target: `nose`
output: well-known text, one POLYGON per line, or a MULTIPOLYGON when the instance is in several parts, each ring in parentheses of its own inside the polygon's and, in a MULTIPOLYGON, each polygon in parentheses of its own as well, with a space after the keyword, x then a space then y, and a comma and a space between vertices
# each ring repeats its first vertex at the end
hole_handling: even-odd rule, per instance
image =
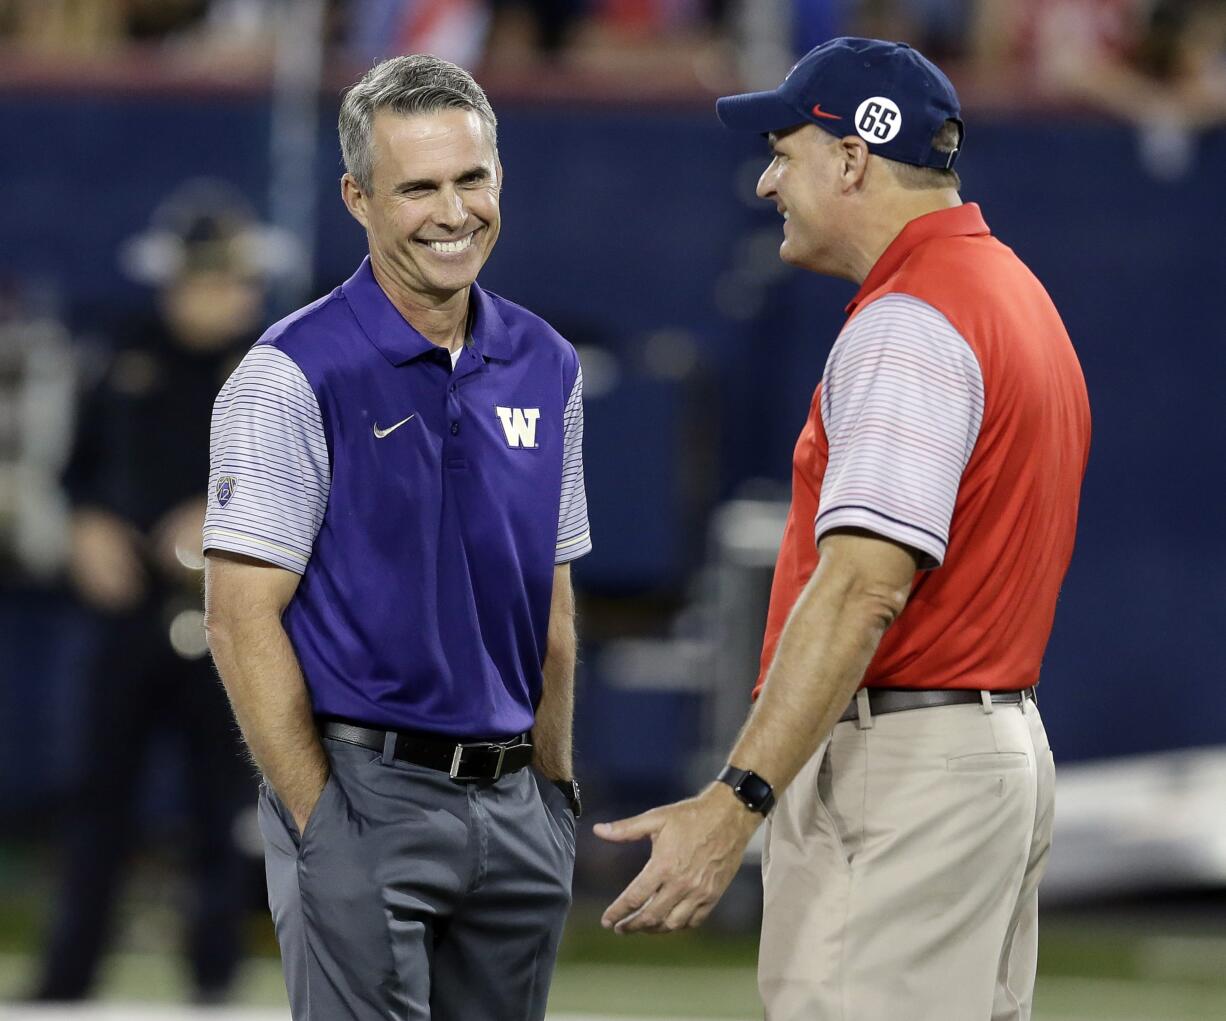
POLYGON ((775 194, 776 189, 775 184, 775 160, 772 160, 765 169, 758 180, 755 192, 758 197, 765 200, 770 200, 775 194))
POLYGON ((437 225, 448 230, 453 230, 463 225, 467 218, 467 212, 462 194, 456 189, 452 187, 439 189, 432 213, 432 217, 437 225))

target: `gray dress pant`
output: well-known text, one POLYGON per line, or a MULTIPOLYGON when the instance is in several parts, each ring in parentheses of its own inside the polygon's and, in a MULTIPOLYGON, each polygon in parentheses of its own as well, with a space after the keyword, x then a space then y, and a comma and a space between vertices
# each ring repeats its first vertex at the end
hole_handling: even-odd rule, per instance
POLYGON ((301 836, 287 810, 267 784, 260 790, 259 819, 264 840, 269 896, 294 1021, 538 1021, 543 1018, 559 941, 570 902, 575 845, 575 821, 564 794, 529 768, 492 782, 454 783, 441 771, 399 762, 362 747, 325 738, 332 774, 301 836))

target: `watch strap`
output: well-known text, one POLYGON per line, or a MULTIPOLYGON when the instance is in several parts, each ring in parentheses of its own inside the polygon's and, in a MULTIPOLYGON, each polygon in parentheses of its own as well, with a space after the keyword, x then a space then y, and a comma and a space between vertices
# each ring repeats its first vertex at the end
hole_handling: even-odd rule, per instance
POLYGON ((555 780, 549 781, 566 796, 571 810, 576 820, 582 817, 582 805, 579 784, 574 778, 567 780, 555 780))

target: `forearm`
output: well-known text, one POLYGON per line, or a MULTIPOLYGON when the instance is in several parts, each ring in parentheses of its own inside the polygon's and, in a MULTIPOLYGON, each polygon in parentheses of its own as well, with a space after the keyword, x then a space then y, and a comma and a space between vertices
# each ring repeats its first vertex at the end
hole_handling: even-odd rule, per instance
POLYGON ((859 590, 853 576, 821 563, 798 600, 786 624, 762 692, 728 759, 739 768, 752 770, 771 783, 777 795, 782 793, 834 726, 859 685, 883 635, 901 605, 885 596, 859 590))
POLYGON ((208 630, 210 649, 245 741, 256 765, 302 827, 328 777, 329 767, 315 725, 304 678, 287 635, 278 618, 258 617, 250 619, 219 622, 211 619, 208 630))
POLYGON ((560 639, 557 644, 551 639, 549 652, 544 667, 544 680, 542 697, 537 709, 533 730, 534 764, 550 779, 569 779, 573 777, 572 742, 574 702, 574 673, 576 654, 575 632, 572 626, 568 642, 560 639))
MULTIPOLYGON (((888 624, 902 607, 898 597, 878 602, 876 585, 866 583, 862 573, 833 565, 824 552, 819 566, 794 605, 778 646, 763 690, 728 760, 738 768, 752 770, 773 786, 776 795, 781 795, 833 725, 862 677, 888 624)), ((663 932, 702 923, 739 868, 747 844, 764 817, 747 809, 729 786, 713 781, 696 797, 625 820, 594 827, 598 837, 618 841, 652 838, 652 859, 604 913, 602 923, 619 931, 663 932)))
POLYGON ((543 666, 543 685, 542 696, 537 708, 533 730, 534 765, 550 779, 573 779, 572 741, 574 705, 574 679, 577 654, 577 637, 574 618, 573 596, 566 578, 564 591, 556 593, 550 619, 547 654, 543 666))

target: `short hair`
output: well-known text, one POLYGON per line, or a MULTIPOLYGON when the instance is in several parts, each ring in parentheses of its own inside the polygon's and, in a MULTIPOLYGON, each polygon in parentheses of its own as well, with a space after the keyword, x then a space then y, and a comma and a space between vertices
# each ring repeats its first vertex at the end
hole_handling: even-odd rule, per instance
POLYGON ((375 112, 386 110, 405 116, 433 113, 448 109, 470 110, 476 112, 489 129, 491 142, 497 151, 497 119, 485 93, 469 73, 457 65, 430 55, 415 54, 392 58, 375 65, 353 86, 346 91, 340 109, 338 126, 344 166, 364 192, 372 190, 373 169, 372 128, 375 112))
MULTIPOLYGON (((915 165, 886 159, 896 180, 904 189, 915 190, 953 188, 957 190, 961 188, 961 181, 957 171, 952 168, 938 168, 915 165)), ((959 121, 948 118, 933 137, 932 148, 940 153, 954 153, 960 148, 964 131, 959 121)))

